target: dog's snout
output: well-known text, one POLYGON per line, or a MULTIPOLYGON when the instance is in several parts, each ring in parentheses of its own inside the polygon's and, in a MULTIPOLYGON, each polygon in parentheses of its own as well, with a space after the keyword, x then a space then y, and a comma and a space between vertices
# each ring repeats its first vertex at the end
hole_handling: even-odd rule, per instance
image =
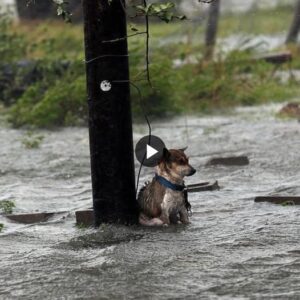
POLYGON ((189 176, 191 176, 195 174, 196 172, 196 171, 192 166, 188 175, 189 176))

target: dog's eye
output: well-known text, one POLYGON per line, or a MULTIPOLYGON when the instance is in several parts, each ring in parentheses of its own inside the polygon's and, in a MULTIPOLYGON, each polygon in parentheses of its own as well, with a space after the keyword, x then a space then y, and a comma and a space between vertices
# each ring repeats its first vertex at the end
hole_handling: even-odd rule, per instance
POLYGON ((179 164, 185 164, 186 163, 185 159, 181 158, 180 160, 179 158, 179 164))

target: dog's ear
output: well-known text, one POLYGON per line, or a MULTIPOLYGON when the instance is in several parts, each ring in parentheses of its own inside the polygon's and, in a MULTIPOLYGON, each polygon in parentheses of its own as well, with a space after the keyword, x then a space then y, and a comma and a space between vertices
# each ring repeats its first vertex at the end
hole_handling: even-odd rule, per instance
POLYGON ((188 147, 187 145, 186 147, 179 149, 179 150, 184 152, 188 147))
POLYGON ((168 161, 170 157, 171 154, 170 153, 167 148, 163 148, 163 154, 162 159, 166 161, 168 161))

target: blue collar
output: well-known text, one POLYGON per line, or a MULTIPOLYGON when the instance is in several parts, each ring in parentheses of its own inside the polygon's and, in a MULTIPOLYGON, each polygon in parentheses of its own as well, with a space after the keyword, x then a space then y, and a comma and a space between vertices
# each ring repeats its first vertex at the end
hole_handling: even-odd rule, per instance
POLYGON ((169 181, 165 178, 161 176, 160 176, 157 174, 155 174, 155 178, 159 183, 167 188, 171 188, 169 189, 177 191, 182 191, 186 188, 185 185, 181 185, 175 184, 169 181))

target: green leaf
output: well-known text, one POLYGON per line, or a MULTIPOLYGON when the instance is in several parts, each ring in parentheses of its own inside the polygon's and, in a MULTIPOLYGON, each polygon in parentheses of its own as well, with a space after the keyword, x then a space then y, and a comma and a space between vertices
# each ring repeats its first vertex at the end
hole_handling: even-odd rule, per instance
POLYGON ((145 9, 145 13, 148 14, 151 10, 153 6, 153 4, 148 4, 145 9))
POLYGON ((140 31, 134 26, 134 25, 130 23, 129 26, 131 31, 136 32, 140 31))
POLYGON ((160 6, 161 10, 167 10, 175 7, 175 4, 171 2, 166 2, 168 3, 162 4, 160 6))
POLYGON ((168 2, 164 3, 153 3, 149 4, 145 7, 146 6, 139 5, 135 6, 137 10, 138 11, 144 13, 145 15, 152 16, 156 17, 165 22, 168 23, 174 19, 184 20, 187 17, 180 15, 178 16, 174 14, 174 10, 175 4, 172 2, 168 2))
POLYGON ((173 13, 171 12, 167 12, 163 14, 162 15, 160 18, 167 23, 169 23, 173 18, 173 13))
POLYGON ((145 13, 146 12, 146 8, 145 7, 141 5, 137 5, 136 8, 138 10, 145 13))
POLYGON ((60 6, 58 6, 57 9, 57 15, 59 16, 63 15, 64 11, 62 7, 60 6))

